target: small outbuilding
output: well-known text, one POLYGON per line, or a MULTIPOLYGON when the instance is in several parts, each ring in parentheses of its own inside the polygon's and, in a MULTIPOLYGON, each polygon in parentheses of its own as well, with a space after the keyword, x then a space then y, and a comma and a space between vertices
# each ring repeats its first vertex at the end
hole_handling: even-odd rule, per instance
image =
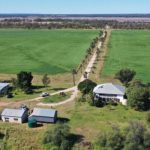
POLYGON ((0 83, 0 95, 6 95, 8 93, 9 87, 9 83, 0 83))
POLYGON ((7 109, 7 108, 3 110, 1 116, 2 121, 5 122, 19 123, 23 123, 27 121, 28 117, 28 109, 24 108, 16 109, 7 109))
POLYGON ((32 113, 31 114, 28 119, 31 120, 31 119, 35 119, 36 121, 42 123, 40 122, 47 123, 55 123, 57 120, 57 110, 51 109, 46 109, 38 108, 34 108, 32 113))
POLYGON ((94 95, 94 99, 96 100, 101 99, 106 99, 107 101, 112 100, 112 99, 117 101, 123 104, 124 105, 126 105, 126 100, 124 99, 125 93, 125 87, 123 87, 123 86, 110 83, 104 83, 106 84, 101 84, 95 87, 93 91, 94 95))

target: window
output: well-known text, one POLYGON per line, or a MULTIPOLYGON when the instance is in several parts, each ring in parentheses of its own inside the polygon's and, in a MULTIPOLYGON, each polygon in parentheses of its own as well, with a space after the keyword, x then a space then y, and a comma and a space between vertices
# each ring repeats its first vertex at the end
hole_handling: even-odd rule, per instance
POLYGON ((5 122, 9 122, 9 118, 5 118, 5 122))
POLYGON ((18 118, 14 118, 14 121, 18 121, 18 118))

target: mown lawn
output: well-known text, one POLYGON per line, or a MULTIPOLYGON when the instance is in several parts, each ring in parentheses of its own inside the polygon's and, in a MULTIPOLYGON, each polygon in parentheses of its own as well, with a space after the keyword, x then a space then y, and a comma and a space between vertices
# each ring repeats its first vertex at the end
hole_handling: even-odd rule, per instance
POLYGON ((37 74, 42 74, 44 73, 53 74, 69 72, 72 70, 70 69, 77 67, 81 61, 84 57, 86 50, 90 45, 91 41, 98 35, 99 31, 97 30, 73 30, 69 29, 63 30, 36 30, 14 29, 1 29, 0 32, 0 73, 17 73, 22 70, 25 71, 30 71, 37 74))
POLYGON ((137 73, 136 78, 142 80, 146 82, 150 82, 149 73, 150 75, 150 43, 149 45, 150 37, 150 31, 146 30, 113 30, 112 33, 108 47, 108 55, 105 62, 103 69, 102 74, 104 77, 113 77, 115 73, 119 70, 123 68, 130 68, 136 71, 137 73))

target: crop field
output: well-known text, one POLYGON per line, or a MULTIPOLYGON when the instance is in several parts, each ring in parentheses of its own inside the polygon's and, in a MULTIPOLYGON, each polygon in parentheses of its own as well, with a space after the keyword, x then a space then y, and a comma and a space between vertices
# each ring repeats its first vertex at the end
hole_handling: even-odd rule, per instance
POLYGON ((150 31, 146 30, 141 30, 143 31, 137 30, 113 30, 112 33, 108 47, 108 55, 105 62, 102 73, 102 76, 109 77, 113 77, 116 72, 123 68, 130 68, 136 71, 137 75, 136 74, 136 78, 144 81, 145 82, 150 82, 149 73, 150 75, 150 43, 149 45, 150 37, 150 31))
POLYGON ((17 73, 20 71, 30 71, 36 74, 44 74, 42 73, 55 74, 69 72, 74 68, 78 66, 81 61, 84 57, 87 48, 89 48, 91 42, 98 34, 98 30, 72 30, 68 29, 64 30, 30 30, 18 29, 20 30, 14 29, 1 29, 0 32, 0 73, 13 73, 11 74, 17 73))

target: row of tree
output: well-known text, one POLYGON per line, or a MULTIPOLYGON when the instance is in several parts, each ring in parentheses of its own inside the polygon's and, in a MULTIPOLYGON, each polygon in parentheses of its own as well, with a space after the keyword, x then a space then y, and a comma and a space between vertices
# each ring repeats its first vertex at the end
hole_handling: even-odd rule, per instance
MULTIPOLYGON (((95 50, 96 50, 97 54, 97 57, 100 53, 100 49, 95 49, 96 45, 97 45, 98 41, 102 41, 103 43, 103 41, 106 37, 105 35, 102 39, 101 37, 103 33, 101 30, 99 33, 99 36, 93 39, 93 40, 90 45, 90 46, 86 51, 85 58, 82 60, 77 69, 72 69, 73 80, 74 86, 76 84, 75 81, 75 77, 78 72, 79 74, 79 70, 82 74, 85 67, 89 61, 91 57, 95 50)), ((105 33, 107 33, 106 30, 105 33)), ((85 73, 84 73, 85 75, 87 74, 85 73)))
POLYGON ((122 22, 114 20, 78 20, 60 19, 52 19, 44 20, 40 19, 36 20, 31 20, 33 21, 26 19, 14 19, 16 20, 11 19, 7 19, 0 22, 0 28, 25 28, 29 29, 40 28, 54 29, 69 28, 78 29, 78 28, 82 29, 103 28, 105 28, 107 24, 109 26, 112 28, 117 29, 150 29, 150 22, 138 22, 130 21, 122 22))

